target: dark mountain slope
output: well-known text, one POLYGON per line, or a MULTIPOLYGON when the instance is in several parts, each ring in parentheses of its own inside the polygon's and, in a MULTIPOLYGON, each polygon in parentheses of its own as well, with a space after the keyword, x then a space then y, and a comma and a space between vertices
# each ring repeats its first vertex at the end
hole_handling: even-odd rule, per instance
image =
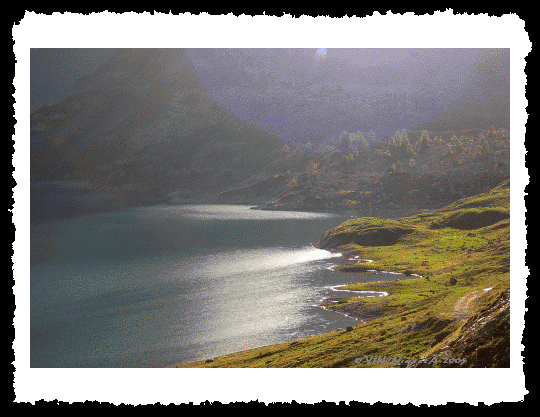
POLYGON ((33 180, 53 180, 66 179, 89 180, 97 186, 116 192, 124 190, 135 190, 163 195, 174 190, 181 190, 187 197, 225 188, 243 180, 271 162, 274 154, 282 146, 275 137, 254 128, 208 98, 188 65, 183 50, 129 49, 120 51, 90 75, 81 79, 75 93, 62 103, 39 109, 31 115, 31 172, 33 180))

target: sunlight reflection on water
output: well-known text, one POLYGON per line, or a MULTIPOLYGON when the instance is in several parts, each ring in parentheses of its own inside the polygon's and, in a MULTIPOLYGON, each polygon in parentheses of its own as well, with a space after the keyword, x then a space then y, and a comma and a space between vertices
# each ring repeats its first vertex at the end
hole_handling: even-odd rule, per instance
POLYGON ((334 217, 339 217, 339 215, 327 213, 300 212, 290 211, 278 211, 256 210, 251 209, 252 206, 237 206, 219 205, 180 205, 162 206, 162 210, 166 211, 169 214, 174 214, 189 218, 201 220, 270 220, 293 219, 309 220, 312 219, 326 219, 334 217))

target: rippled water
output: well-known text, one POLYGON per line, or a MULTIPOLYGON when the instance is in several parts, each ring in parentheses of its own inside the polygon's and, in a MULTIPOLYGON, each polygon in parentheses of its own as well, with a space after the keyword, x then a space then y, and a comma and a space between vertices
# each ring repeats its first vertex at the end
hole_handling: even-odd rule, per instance
POLYGON ((153 367, 181 363, 318 334, 355 324, 356 320, 317 307, 323 298, 336 294, 335 285, 372 280, 373 274, 349 274, 330 271, 329 267, 340 260, 333 254, 310 245, 327 230, 343 221, 345 217, 329 214, 249 210, 248 206, 168 206, 164 205, 45 221, 33 224, 31 230, 31 367, 153 367))

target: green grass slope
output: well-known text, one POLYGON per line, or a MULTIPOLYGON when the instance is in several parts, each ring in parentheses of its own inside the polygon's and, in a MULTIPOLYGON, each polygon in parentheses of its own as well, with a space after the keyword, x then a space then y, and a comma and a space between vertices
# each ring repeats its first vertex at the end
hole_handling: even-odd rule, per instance
POLYGON ((389 294, 384 297, 351 297, 327 308, 362 319, 357 326, 292 342, 255 349, 205 361, 183 365, 187 367, 477 367, 510 367, 509 301, 510 293, 509 261, 510 257, 509 180, 488 192, 460 200, 440 210, 391 221, 368 218, 350 220, 329 231, 316 243, 318 247, 347 254, 348 261, 337 267, 340 271, 379 270, 402 272, 413 277, 408 279, 355 284, 344 288, 359 291, 383 291, 389 294), (375 261, 368 264, 358 261, 354 256, 375 261))

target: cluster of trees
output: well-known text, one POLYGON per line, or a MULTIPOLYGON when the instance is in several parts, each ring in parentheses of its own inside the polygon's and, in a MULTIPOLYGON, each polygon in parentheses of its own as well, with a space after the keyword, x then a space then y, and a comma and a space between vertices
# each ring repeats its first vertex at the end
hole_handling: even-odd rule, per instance
MULTIPOLYGON (((409 139, 406 130, 398 130, 395 135, 388 140, 384 153, 390 156, 394 161, 402 163, 407 162, 410 166, 414 166, 415 160, 419 155, 425 153, 432 145, 443 146, 442 155, 453 154, 459 155, 469 154, 473 155, 484 154, 488 154, 493 152, 493 147, 499 148, 503 148, 508 144, 509 134, 508 130, 501 128, 496 130, 492 125, 486 135, 480 133, 479 137, 471 137, 463 135, 459 137, 455 134, 445 142, 440 136, 431 139, 427 131, 423 130, 418 140, 413 144, 409 139)), ((398 166, 395 162, 393 167, 398 168, 398 166)))
POLYGON ((407 160, 416 156, 416 152, 410 142, 407 134, 405 130, 398 130, 394 136, 389 140, 388 145, 388 151, 393 159, 398 160, 407 160))
POLYGON ((332 144, 335 149, 345 154, 352 152, 365 153, 369 151, 375 142, 376 137, 374 132, 371 129, 367 134, 367 138, 361 131, 351 132, 344 131, 342 131, 337 140, 331 139, 332 144))
POLYGON ((501 140, 504 139, 508 139, 510 135, 508 130, 502 127, 497 130, 496 130, 494 126, 490 126, 487 133, 487 137, 489 137, 501 140))
POLYGON ((486 138, 482 132, 479 139, 480 152, 483 154, 490 153, 491 151, 490 146, 486 138))
POLYGON ((431 141, 428 132, 425 130, 423 130, 419 139, 416 144, 415 149, 416 154, 420 154, 425 152, 430 146, 431 145, 431 141))
POLYGON ((463 155, 461 154, 477 155, 490 154, 509 147, 509 133, 506 129, 502 128, 496 130, 492 125, 486 135, 482 131, 478 137, 478 138, 461 135, 458 139, 455 133, 446 144, 445 154, 454 154, 463 155))
MULTIPOLYGON (((390 155, 392 159, 404 161, 423 153, 433 145, 446 145, 448 148, 448 152, 461 152, 467 147, 475 146, 479 147, 478 151, 484 153, 489 152, 489 143, 487 139, 503 141, 509 139, 509 131, 503 128, 496 129, 491 125, 487 134, 481 133, 479 138, 474 138, 462 135, 458 138, 455 133, 449 140, 444 141, 441 136, 436 136, 431 140, 427 130, 422 130, 420 136, 416 141, 412 141, 409 137, 405 129, 398 129, 395 134, 387 141, 386 146, 383 146, 383 153, 390 155)), ((344 154, 351 154, 366 153, 374 149, 375 139, 375 133, 371 130, 366 134, 360 131, 350 132, 343 130, 337 140, 331 137, 331 146, 327 148, 341 152, 344 154)))
MULTIPOLYGON (((433 156, 450 154, 459 157, 467 154, 471 155, 488 154, 508 146, 509 131, 503 128, 495 129, 492 125, 488 132, 481 132, 478 137, 462 135, 458 137, 455 133, 449 139, 447 135, 443 141, 442 135, 452 134, 452 132, 437 132, 442 136, 435 136, 431 139, 428 130, 422 130, 419 137, 417 132, 413 132, 417 140, 411 140, 405 129, 400 129, 385 143, 375 144, 375 134, 372 130, 365 134, 359 130, 355 132, 342 131, 337 140, 332 137, 331 142, 332 146, 327 147, 327 151, 334 150, 343 153, 342 164, 351 168, 358 156, 366 158, 372 151, 391 158, 393 165, 391 169, 398 171, 404 166, 414 167, 419 157, 433 147, 435 147, 433 156)), ((476 134, 480 132, 470 129, 476 134)))

